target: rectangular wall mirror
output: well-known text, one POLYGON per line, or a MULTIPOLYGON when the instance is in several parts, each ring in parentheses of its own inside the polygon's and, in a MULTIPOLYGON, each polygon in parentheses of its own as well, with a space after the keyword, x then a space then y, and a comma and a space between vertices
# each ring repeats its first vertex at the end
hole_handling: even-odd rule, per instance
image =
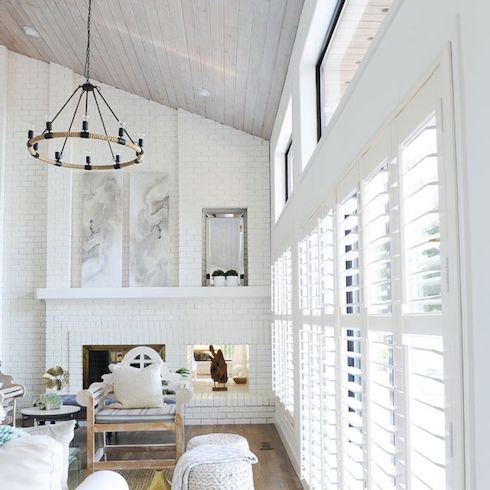
POLYGON ((203 247, 203 271, 202 278, 203 286, 229 286, 248 285, 247 232, 247 209, 203 209, 203 236, 204 240, 203 247))

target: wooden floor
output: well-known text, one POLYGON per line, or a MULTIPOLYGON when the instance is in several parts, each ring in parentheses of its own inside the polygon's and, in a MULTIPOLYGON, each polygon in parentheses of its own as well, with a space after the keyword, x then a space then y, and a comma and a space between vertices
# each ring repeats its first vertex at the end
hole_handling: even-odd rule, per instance
MULTIPOLYGON (((242 435, 248 440, 251 451, 257 455, 259 462, 253 466, 255 490, 301 490, 302 487, 290 462, 280 438, 274 426, 270 424, 266 425, 226 425, 186 426, 186 436, 187 440, 196 435, 218 432, 230 432, 242 435), (260 450, 262 442, 269 442, 272 450, 260 450)), ((75 445, 79 446, 81 451, 82 471, 70 471, 69 486, 70 490, 75 488, 85 478, 86 447, 85 428, 79 428, 75 434, 75 445)), ((136 442, 145 435, 133 434, 131 440, 136 442)), ((144 490, 136 486, 130 490, 144 490)), ((123 436, 128 437, 129 433, 123 436)))

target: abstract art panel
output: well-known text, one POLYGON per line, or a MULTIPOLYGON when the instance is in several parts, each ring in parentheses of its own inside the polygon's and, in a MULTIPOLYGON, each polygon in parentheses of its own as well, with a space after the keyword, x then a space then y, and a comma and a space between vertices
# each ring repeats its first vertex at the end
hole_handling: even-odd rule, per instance
POLYGON ((82 246, 81 269, 81 287, 122 287, 122 175, 109 173, 90 173, 83 175, 82 246))
POLYGON ((169 285, 168 272, 169 251, 170 247, 169 230, 169 179, 167 174, 161 173, 141 173, 135 172, 131 174, 130 187, 130 272, 129 285, 135 287, 160 287, 169 285))

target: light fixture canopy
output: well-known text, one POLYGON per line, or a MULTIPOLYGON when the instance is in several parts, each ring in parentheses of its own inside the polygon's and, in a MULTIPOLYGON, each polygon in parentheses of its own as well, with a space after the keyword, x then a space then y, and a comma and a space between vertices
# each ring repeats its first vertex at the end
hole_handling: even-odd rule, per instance
POLYGON ((25 25, 21 27, 23 28, 22 29, 27 36, 35 38, 40 38, 40 34, 37 30, 30 26, 25 25))
POLYGON ((202 97, 208 97, 211 95, 209 91, 205 88, 203 87, 199 87, 195 89, 197 95, 201 96, 202 97))
POLYGON ((78 86, 52 119, 48 118, 44 131, 36 136, 33 129, 29 129, 28 134, 27 148, 31 156, 47 164, 66 168, 90 171, 95 170, 116 170, 140 163, 143 159, 144 154, 143 147, 143 139, 139 138, 137 142, 133 140, 123 124, 109 104, 101 92, 101 88, 90 81, 90 62, 91 18, 92 0, 89 0, 87 27, 87 42, 85 66, 84 70, 85 82, 78 86), (85 163, 67 162, 63 160, 63 155, 67 142, 71 138, 102 141, 107 143, 112 158, 111 163, 93 164, 90 153, 85 156, 85 163), (72 99, 78 100, 69 125, 67 131, 53 131, 53 124, 72 99), (55 151, 53 159, 46 155, 39 152, 39 142, 58 138, 64 140, 60 150, 55 151), (102 114, 101 107, 102 103, 108 109, 119 125, 118 136, 112 136, 108 134, 105 121, 102 114), (96 110, 104 130, 104 134, 89 131, 89 108, 91 100, 96 110), (127 147, 135 152, 135 157, 125 161, 121 162, 119 153, 113 149, 113 145, 117 145, 127 147), (80 131, 73 130, 73 126, 82 101, 84 105, 84 112, 82 118, 82 126, 80 131))

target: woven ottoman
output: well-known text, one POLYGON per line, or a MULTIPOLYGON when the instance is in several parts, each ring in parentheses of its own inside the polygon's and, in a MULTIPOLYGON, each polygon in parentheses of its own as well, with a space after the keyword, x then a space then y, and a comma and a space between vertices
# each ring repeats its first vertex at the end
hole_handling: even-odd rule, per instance
POLYGON ((190 450, 198 446, 206 444, 217 445, 221 445, 238 448, 249 449, 249 445, 246 438, 237 434, 229 433, 214 433, 212 434, 208 434, 196 436, 190 439, 187 445, 187 450, 190 450))
MULTIPOLYGON (((249 462, 243 461, 237 462, 228 462, 208 464, 202 464, 193 468, 189 475, 188 490, 254 490, 252 465, 249 462)), ((188 451, 200 445, 207 444, 226 446, 231 446, 237 448, 250 449, 246 439, 240 435, 224 433, 217 433, 193 437, 189 442, 187 446, 188 451)))

